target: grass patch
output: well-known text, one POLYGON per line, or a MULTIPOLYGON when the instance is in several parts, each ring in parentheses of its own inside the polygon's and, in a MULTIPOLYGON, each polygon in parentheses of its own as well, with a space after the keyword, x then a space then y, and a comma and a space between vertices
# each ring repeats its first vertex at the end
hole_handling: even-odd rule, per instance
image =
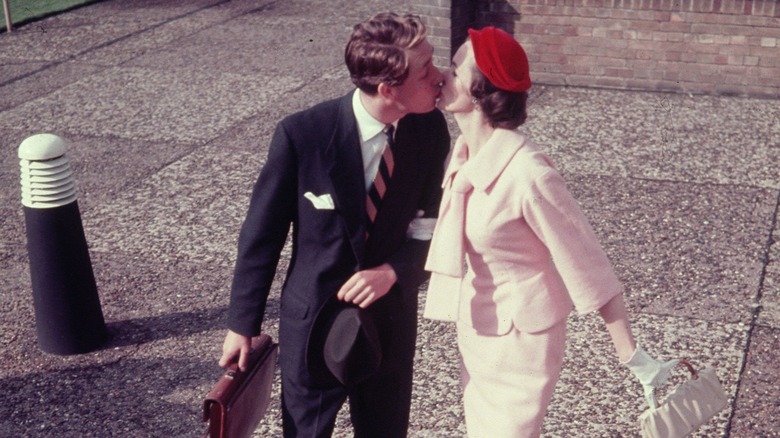
MULTIPOLYGON (((15 28, 26 23, 80 6, 90 3, 93 3, 100 0, 8 0, 9 2, 12 22, 12 26, 15 28)), ((3 14, 1 30, 6 31, 6 26, 5 17, 3 14)))

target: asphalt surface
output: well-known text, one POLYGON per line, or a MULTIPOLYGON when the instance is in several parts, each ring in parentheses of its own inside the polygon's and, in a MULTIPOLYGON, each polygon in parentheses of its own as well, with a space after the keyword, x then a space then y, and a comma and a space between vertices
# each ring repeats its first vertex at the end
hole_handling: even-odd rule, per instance
MULTIPOLYGON (((203 430, 200 401, 221 373, 218 367, 237 234, 275 123, 285 115, 351 90, 341 54, 352 25, 379 10, 409 11, 405 1, 199 0, 108 0, 35 22, 0 36, 0 316, 0 437, 194 437, 203 430), (68 153, 79 190, 79 205, 103 311, 111 338, 100 350, 65 357, 42 352, 37 345, 17 150, 23 139, 40 132, 56 133, 72 142, 68 153)), ((780 104, 775 100, 537 86, 533 87, 527 132, 551 154, 592 223, 624 284, 633 325, 641 344, 656 358, 689 357, 697 366, 714 365, 729 396, 729 406, 693 436, 780 437, 780 245, 775 244, 780 186, 780 104)), ((638 437, 637 419, 643 408, 640 386, 618 362, 598 315, 571 316, 566 364, 544 426, 545 437, 638 437)), ((465 435, 453 325, 420 320, 410 437, 448 437, 465 435)), ((280 436, 278 373, 272 408, 255 436, 280 436)), ((266 331, 277 335, 279 282, 268 305, 266 331)), ((336 436, 351 436, 346 408, 338 418, 336 436)))

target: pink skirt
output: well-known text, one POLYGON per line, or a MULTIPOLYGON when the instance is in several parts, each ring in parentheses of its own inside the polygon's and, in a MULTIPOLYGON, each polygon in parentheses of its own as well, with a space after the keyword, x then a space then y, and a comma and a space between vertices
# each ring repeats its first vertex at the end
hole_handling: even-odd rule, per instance
POLYGON ((512 438, 540 436, 542 423, 559 377, 564 357, 566 332, 566 319, 552 327, 539 333, 523 333, 514 328, 508 334, 499 336, 480 335, 471 326, 459 322, 457 326, 458 344, 461 355, 461 382, 464 392, 464 406, 466 425, 469 437, 476 438, 488 437, 492 438, 503 437, 512 438))

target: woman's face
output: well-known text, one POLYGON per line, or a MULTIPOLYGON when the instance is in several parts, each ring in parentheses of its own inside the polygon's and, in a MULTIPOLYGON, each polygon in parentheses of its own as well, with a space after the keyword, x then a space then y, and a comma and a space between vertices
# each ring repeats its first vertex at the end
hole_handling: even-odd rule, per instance
POLYGON ((442 110, 453 113, 464 113, 472 111, 475 106, 472 102, 472 97, 470 93, 470 87, 472 83, 473 73, 477 67, 474 56, 472 45, 470 41, 466 41, 457 51, 452 60, 452 65, 444 74, 444 83, 441 92, 440 99, 437 105, 442 110))

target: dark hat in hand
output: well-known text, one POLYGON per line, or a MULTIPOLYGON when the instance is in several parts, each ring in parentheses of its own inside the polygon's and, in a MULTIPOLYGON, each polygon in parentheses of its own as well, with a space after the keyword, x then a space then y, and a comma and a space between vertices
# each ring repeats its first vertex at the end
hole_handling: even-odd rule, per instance
POLYGON ((328 301, 318 314, 314 323, 307 342, 307 366, 311 375, 320 383, 333 382, 333 378, 344 386, 351 386, 363 382, 378 371, 382 358, 381 344, 375 322, 369 312, 352 304, 342 302, 334 297, 328 301))

